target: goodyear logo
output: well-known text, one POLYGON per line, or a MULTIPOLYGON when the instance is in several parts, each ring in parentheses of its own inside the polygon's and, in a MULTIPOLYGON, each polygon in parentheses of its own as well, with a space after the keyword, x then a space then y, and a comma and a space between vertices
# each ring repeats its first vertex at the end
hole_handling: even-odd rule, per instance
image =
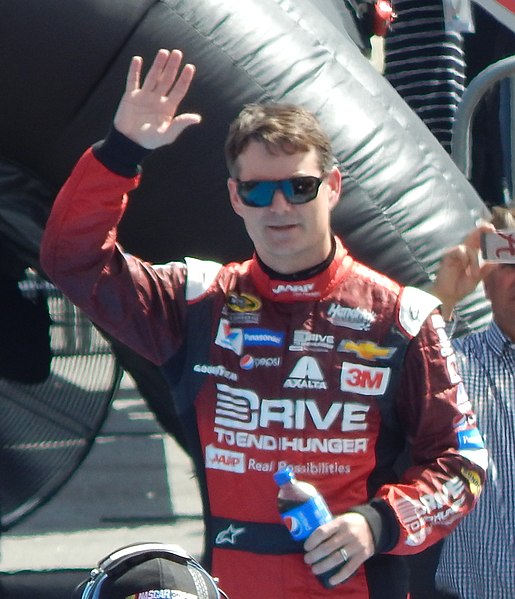
POLYGON ((342 340, 338 347, 338 351, 353 353, 359 357, 366 360, 372 361, 376 359, 387 359, 391 357, 396 350, 396 348, 388 347, 382 347, 376 344, 375 342, 366 340, 357 342, 350 340, 342 340))

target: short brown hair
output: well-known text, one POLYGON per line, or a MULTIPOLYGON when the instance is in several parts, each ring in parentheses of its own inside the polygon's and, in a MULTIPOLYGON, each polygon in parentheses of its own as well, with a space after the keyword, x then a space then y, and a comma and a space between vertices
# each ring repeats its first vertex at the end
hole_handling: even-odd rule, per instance
POLYGON ((335 162, 329 137, 323 130, 320 123, 314 114, 299 106, 291 104, 273 103, 252 103, 245 106, 230 126, 225 145, 225 154, 227 167, 232 177, 237 177, 238 171, 237 160, 239 156, 247 147, 251 141, 263 143, 271 154, 282 152, 289 154, 300 152, 306 152, 313 148, 317 152, 322 173, 326 173, 334 166, 335 162))
POLYGON ((508 229, 515 229, 515 205, 510 207, 506 207, 494 206, 492 209, 492 215, 491 222, 497 230, 508 229))

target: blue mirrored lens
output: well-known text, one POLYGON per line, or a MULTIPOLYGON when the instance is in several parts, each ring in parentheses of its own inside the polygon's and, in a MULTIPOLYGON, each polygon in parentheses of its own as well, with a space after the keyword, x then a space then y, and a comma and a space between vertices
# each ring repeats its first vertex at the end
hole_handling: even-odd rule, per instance
POLYGON ((271 181, 238 181, 238 193, 245 204, 255 207, 265 207, 271 205, 276 190, 280 189, 287 201, 293 204, 301 204, 313 200, 317 195, 322 179, 314 176, 305 176, 290 179, 271 181))

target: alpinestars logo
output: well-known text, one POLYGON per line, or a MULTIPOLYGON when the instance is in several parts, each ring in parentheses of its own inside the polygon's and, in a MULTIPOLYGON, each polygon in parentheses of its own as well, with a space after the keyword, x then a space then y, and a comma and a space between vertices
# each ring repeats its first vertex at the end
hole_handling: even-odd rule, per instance
POLYGON ((308 389, 316 389, 323 390, 327 389, 327 384, 325 381, 323 374, 317 361, 315 358, 308 356, 304 356, 298 360, 298 361, 283 385, 285 388, 308 389))

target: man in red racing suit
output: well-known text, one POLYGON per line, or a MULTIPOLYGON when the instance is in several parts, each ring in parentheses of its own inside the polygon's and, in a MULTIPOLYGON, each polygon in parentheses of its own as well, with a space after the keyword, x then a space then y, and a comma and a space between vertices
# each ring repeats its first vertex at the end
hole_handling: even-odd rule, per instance
MULTIPOLYGON (((408 586, 401 556, 422 550, 449 533, 477 501, 484 478, 485 451, 459 377, 435 297, 413 288, 403 287, 353 260, 339 240, 331 235, 327 217, 339 198, 339 171, 320 156, 329 155, 296 142, 290 130, 271 147, 253 137, 239 148, 233 127, 234 161, 228 145, 229 187, 232 205, 244 221, 257 249, 253 258, 242 264, 222 264, 194 259, 154 266, 124 253, 116 241, 116 228, 124 212, 128 193, 139 184, 139 162, 150 149, 174 140, 180 130, 196 121, 195 115, 174 115, 194 73, 190 64, 177 76, 181 52, 159 51, 143 85, 139 86, 140 59, 132 59, 127 88, 108 138, 85 153, 56 199, 42 242, 41 263, 50 278, 101 328, 162 368, 172 388, 176 408, 185 426, 201 485, 205 512, 207 560, 212 572, 232 599, 349 597, 405 599, 408 586), (293 541, 278 516, 273 472, 290 464, 299 477, 313 483, 326 498, 335 520, 317 529, 302 546, 293 541), (176 130, 171 138, 150 139, 147 126, 130 127, 136 121, 134 105, 156 92, 172 104, 166 123, 176 130), (332 590, 323 588, 314 575, 340 565, 332 590), (402 454, 410 456, 399 481, 396 467, 402 454)), ((315 119, 297 106, 272 105, 246 108, 243 113, 258 120, 315 119)))

